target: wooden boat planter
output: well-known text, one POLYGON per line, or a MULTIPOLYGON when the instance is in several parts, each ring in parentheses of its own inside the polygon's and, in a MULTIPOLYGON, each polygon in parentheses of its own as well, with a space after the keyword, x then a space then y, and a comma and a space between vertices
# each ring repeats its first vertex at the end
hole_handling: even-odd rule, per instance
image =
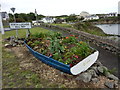
POLYGON ((96 50, 95 52, 88 56, 84 59, 72 67, 69 66, 71 65, 68 65, 53 59, 52 58, 41 54, 35 51, 29 46, 28 46, 26 42, 24 42, 26 46, 33 55, 34 56, 38 59, 44 63, 45 63, 57 69, 62 71, 63 72, 74 75, 76 75, 87 70, 90 66, 94 64, 98 57, 99 53, 100 52, 96 50))

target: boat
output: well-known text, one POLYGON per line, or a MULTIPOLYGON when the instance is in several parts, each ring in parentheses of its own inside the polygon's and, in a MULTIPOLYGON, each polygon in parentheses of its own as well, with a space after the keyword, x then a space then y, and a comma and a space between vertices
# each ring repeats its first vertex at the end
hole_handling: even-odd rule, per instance
POLYGON ((73 75, 77 75, 85 71, 94 64, 98 57, 99 53, 100 52, 96 50, 96 51, 81 61, 72 67, 69 66, 71 65, 68 65, 53 59, 52 58, 39 53, 35 51, 29 46, 27 45, 26 41, 24 41, 25 45, 29 50, 33 56, 34 56, 39 60, 48 65, 53 67, 54 68, 55 68, 63 72, 73 75))

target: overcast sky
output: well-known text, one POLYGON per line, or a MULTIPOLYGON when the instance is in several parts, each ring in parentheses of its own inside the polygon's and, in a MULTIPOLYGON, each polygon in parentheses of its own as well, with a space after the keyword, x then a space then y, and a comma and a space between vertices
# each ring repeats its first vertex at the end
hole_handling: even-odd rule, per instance
POLYGON ((48 16, 64 15, 77 14, 77 15, 81 13, 79 12, 85 11, 89 12, 91 14, 107 13, 114 12, 118 12, 118 3, 120 0, 0 0, 1 7, 2 11, 8 11, 6 12, 11 13, 10 7, 11 9, 11 7, 15 7, 16 8, 15 13, 24 13, 35 12, 35 8, 36 9, 38 14, 42 14, 48 16))

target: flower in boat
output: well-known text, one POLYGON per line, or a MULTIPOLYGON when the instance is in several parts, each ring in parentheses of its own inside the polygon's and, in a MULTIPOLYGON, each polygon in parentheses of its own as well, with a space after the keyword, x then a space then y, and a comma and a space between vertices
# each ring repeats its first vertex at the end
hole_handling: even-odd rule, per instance
POLYGON ((78 58, 78 56, 76 55, 73 57, 78 58))
POLYGON ((43 44, 44 44, 44 42, 40 42, 43 44))
POLYGON ((74 37, 76 35, 69 35, 74 37))
POLYGON ((80 45, 81 44, 84 42, 80 41, 80 45))
POLYGON ((66 48, 67 48, 67 46, 63 47, 66 48))
POLYGON ((62 43, 62 41, 58 42, 61 43, 62 43))
POLYGON ((49 57, 53 56, 51 53, 49 57))
POLYGON ((69 37, 66 37, 67 40, 69 37))
POLYGON ((72 63, 68 65, 70 65, 71 68, 73 65, 72 63))

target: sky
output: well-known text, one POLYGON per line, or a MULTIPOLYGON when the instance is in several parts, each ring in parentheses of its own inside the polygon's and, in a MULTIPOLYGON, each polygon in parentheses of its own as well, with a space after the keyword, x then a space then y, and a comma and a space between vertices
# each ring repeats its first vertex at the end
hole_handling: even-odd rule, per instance
POLYGON ((118 12, 118 3, 120 0, 0 0, 1 7, 1 11, 8 11, 6 12, 11 13, 13 12, 9 9, 13 7, 15 7, 16 8, 15 13, 24 13, 35 12, 35 8, 37 10, 37 14, 41 14, 47 16, 52 16, 67 15, 74 14, 78 15, 83 11, 85 11, 91 14, 101 14, 105 13, 103 14, 114 12, 118 12))
POLYGON ((118 3, 118 12, 120 15, 120 0, 118 3))

